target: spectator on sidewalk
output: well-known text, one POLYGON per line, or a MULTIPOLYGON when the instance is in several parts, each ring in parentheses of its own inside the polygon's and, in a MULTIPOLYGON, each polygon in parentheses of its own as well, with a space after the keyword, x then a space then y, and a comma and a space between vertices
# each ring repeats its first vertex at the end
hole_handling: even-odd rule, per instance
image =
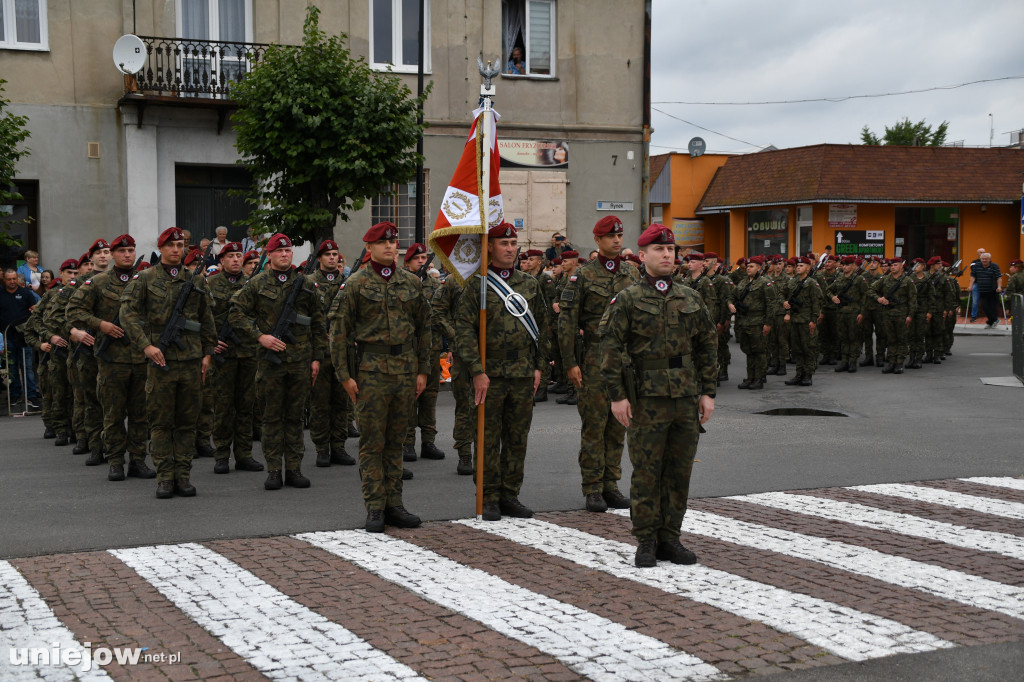
POLYGON ((8 269, 3 272, 3 287, 0 291, 0 331, 4 335, 9 356, 11 373, 9 386, 11 405, 21 400, 23 391, 22 374, 24 370, 27 382, 28 407, 39 410, 40 401, 33 364, 33 350, 25 342, 24 336, 15 328, 27 320, 39 297, 29 289, 18 285, 18 272, 13 269, 8 269))
POLYGON ((33 250, 27 250, 24 255, 25 263, 17 268, 17 273, 23 276, 26 287, 31 289, 35 292, 40 291, 39 283, 41 275, 43 271, 39 264, 39 253, 33 250))
MULTIPOLYGON (((971 293, 970 302, 971 302, 970 317, 970 322, 975 322, 978 315, 978 289, 976 284, 972 284, 969 288, 971 293)), ((973 270, 976 265, 981 266, 981 255, 987 251, 983 248, 979 248, 977 251, 978 258, 971 262, 970 269, 973 270)))
POLYGON ((1001 280, 1001 273, 998 265, 991 261, 991 254, 986 252, 981 254, 977 264, 972 263, 970 277, 970 287, 978 292, 977 296, 981 311, 986 315, 986 328, 993 328, 998 321, 998 294, 1002 293, 1001 280))

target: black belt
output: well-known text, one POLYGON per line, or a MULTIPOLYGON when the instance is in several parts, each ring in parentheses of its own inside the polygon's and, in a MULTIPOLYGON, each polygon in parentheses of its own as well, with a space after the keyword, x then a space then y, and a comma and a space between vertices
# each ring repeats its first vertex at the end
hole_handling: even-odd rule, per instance
POLYGON ((653 359, 640 359, 637 364, 643 370, 678 369, 687 365, 690 358, 689 354, 669 358, 653 359))
POLYGON ((403 353, 414 349, 414 345, 410 342, 404 344, 390 345, 366 343, 358 343, 358 347, 362 352, 367 353, 389 355, 399 355, 403 353))

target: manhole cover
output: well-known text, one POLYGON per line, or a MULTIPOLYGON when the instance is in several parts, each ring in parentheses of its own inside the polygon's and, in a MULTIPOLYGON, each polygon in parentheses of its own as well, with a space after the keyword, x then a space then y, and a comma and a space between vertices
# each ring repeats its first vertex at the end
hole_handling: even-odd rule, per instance
POLYGON ((790 407, 788 408, 778 408, 762 411, 755 413, 771 416, 806 416, 829 417, 848 417, 849 415, 841 412, 810 408, 790 407))

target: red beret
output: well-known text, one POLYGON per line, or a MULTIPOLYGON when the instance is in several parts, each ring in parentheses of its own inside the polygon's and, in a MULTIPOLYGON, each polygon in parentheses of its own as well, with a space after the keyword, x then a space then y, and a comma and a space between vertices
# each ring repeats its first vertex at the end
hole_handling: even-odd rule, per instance
POLYGON ((929 258, 926 265, 930 266, 941 263, 942 260, 940 256, 934 256, 930 258, 929 258))
POLYGON ((157 247, 162 247, 167 241, 182 241, 185 239, 184 232, 181 228, 175 227, 170 227, 163 231, 158 238, 157 243, 157 247))
POLYGON ((919 264, 925 264, 926 261, 922 258, 921 257, 917 257, 911 261, 915 264, 921 263, 919 264))
POLYGON ((562 252, 561 256, 563 260, 574 258, 579 258, 579 253, 574 250, 566 250, 562 252))
POLYGON ((813 259, 809 258, 805 256, 801 256, 796 258, 796 263, 799 264, 811 265, 814 263, 813 259))
POLYGON ((689 261, 703 261, 705 258, 704 253, 696 252, 685 255, 685 259, 689 261))
POLYGON ((338 250, 338 246, 336 242, 332 240, 327 239, 322 242, 317 250, 316 254, 317 258, 327 251, 338 250))
POLYGON ((613 215, 609 215, 600 219, 595 225, 593 229, 593 234, 597 236, 604 236, 610 234, 623 234, 623 225, 620 219, 613 215))
POLYGON ((772 263, 776 263, 785 262, 785 260, 782 255, 778 254, 771 256, 771 261, 772 263))
POLYGON ((257 260, 260 258, 260 254, 254 250, 250 250, 244 254, 243 259, 243 265, 248 262, 252 260, 257 260))
POLYGON ((798 257, 790 257, 790 258, 786 260, 786 264, 791 266, 795 266, 796 265, 798 261, 798 257))
POLYGON ((368 251, 363 255, 362 262, 365 263, 369 262, 371 255, 368 251))
POLYGON ((530 249, 524 252, 524 257, 543 257, 543 251, 536 249, 530 249))
POLYGON ((238 242, 227 242, 222 248, 218 255, 218 260, 224 256, 230 253, 243 253, 242 245, 238 242))
POLYGON ((404 257, 404 262, 408 263, 410 260, 418 255, 427 253, 426 247, 420 243, 413 243, 408 248, 404 257))
POLYGON ((61 263, 59 270, 61 271, 71 269, 78 269, 78 262, 74 259, 68 259, 61 263))
POLYGON ((399 235, 397 226, 393 223, 389 222, 380 222, 369 228, 363 237, 363 243, 370 243, 383 240, 397 240, 399 235))
POLYGON ((137 246, 135 240, 128 234, 122 234, 109 243, 109 247, 112 251, 118 248, 133 247, 137 246))
POLYGON ((857 260, 856 256, 850 255, 846 255, 841 258, 841 264, 843 265, 856 264, 857 260))
POLYGON ((629 254, 624 257, 624 259, 637 264, 641 263, 639 256, 635 254, 629 254))
POLYGON ((90 254, 85 252, 78 261, 77 268, 81 268, 85 262, 90 262, 91 264, 90 254))
POLYGON ((184 257, 183 264, 187 266, 188 265, 195 261, 197 257, 202 257, 203 253, 198 247, 193 246, 184 257))
POLYGON ((94 252, 101 249, 107 249, 111 248, 109 243, 105 239, 100 238, 95 241, 89 248, 89 253, 90 255, 94 252))
POLYGON ((833 254, 829 254, 827 257, 827 260, 830 261, 838 262, 839 261, 839 257, 833 254))
POLYGON ((47 288, 52 289, 62 284, 61 280, 54 278, 49 284, 47 288))
MULTIPOLYGON (((1020 259, 1014 259, 1009 262, 1009 266, 1014 266, 1019 267, 1024 266, 1024 262, 1020 259)), ((937 257, 932 257, 935 258, 939 258, 937 257)))
POLYGON ((517 233, 516 228, 511 224, 507 222, 501 222, 488 230, 488 238, 517 238, 517 233))
POLYGON ((705 260, 713 259, 718 260, 719 258, 718 253, 709 251, 704 253, 704 256, 705 260))
POLYGON ((765 257, 762 255, 757 255, 751 257, 747 259, 747 263, 749 264, 764 265, 765 261, 765 257))
POLYGON ((675 236, 671 229, 660 223, 652 223, 641 235, 638 240, 638 246, 646 246, 652 244, 675 244, 675 236))
POLYGON ((136 270, 140 272, 150 267, 149 263, 145 261, 144 261, 139 264, 138 269, 136 270))
POLYGON ((551 265, 560 265, 563 263, 562 258, 558 257, 555 258, 551 260, 551 265))
POLYGON ((268 241, 265 248, 265 252, 269 253, 281 248, 287 248, 292 247, 293 244, 288 235, 281 233, 275 233, 268 241))

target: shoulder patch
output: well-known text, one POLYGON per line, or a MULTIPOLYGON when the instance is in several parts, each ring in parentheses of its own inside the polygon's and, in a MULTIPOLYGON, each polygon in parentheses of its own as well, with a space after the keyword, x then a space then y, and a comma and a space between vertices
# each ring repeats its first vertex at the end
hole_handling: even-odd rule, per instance
POLYGON ((132 279, 134 280, 138 279, 140 275, 137 272, 133 277, 132 279))
POLYGON ((345 287, 346 286, 345 283, 342 283, 339 288, 339 290, 343 290, 345 287))
POLYGON ((575 275, 570 276, 569 280, 570 282, 574 282, 577 280, 578 276, 574 274, 575 275))
POLYGON ((84 281, 83 285, 87 285, 91 284, 91 279, 84 281))
POLYGON ((615 303, 617 297, 615 297, 613 296, 609 302, 609 306, 615 303))

